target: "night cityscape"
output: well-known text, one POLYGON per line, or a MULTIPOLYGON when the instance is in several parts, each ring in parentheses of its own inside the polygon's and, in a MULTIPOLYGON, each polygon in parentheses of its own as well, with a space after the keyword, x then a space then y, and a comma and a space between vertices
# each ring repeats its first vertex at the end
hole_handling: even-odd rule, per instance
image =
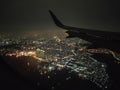
POLYGON ((62 90, 120 90, 120 28, 120 6, 118 1, 114 0, 67 0, 2 0, 0 4, 1 17, 0 18, 0 90, 62 90))
MULTIPOLYGON (((0 42, 0 54, 3 59, 9 63, 7 64, 11 64, 15 63, 16 59, 19 62, 24 62, 21 69, 18 64, 16 69, 17 69, 19 73, 23 72, 27 74, 34 75, 32 78, 36 77, 37 78, 37 82, 35 78, 36 87, 38 85, 39 87, 39 83, 41 83, 38 78, 45 77, 42 79, 46 78, 51 80, 58 76, 57 72, 66 71, 64 72, 70 73, 63 79, 67 81, 70 81, 68 80, 72 79, 72 74, 76 75, 76 77, 83 80, 87 80, 96 85, 96 87, 100 88, 101 89, 105 89, 109 88, 110 80, 111 76, 110 78, 108 71, 107 73, 107 64, 102 61, 97 60, 98 57, 96 58, 93 57, 97 54, 100 54, 109 55, 113 60, 109 62, 112 62, 117 65, 119 65, 120 58, 119 54, 107 49, 97 48, 99 49, 86 49, 92 44, 88 42, 78 38, 73 38, 69 39, 63 38, 59 38, 58 36, 54 36, 50 38, 46 37, 47 38, 40 38, 40 35, 37 35, 29 37, 22 37, 20 36, 18 37, 14 35, 10 34, 1 34, 0 42), (13 36, 17 38, 9 38, 13 36)), ((51 87, 48 89, 56 89, 56 87, 57 87, 55 82, 51 81, 51 83, 46 84, 51 87), (53 83, 52 85, 50 84, 53 83)), ((60 85, 63 83, 60 81, 55 81, 60 85)))

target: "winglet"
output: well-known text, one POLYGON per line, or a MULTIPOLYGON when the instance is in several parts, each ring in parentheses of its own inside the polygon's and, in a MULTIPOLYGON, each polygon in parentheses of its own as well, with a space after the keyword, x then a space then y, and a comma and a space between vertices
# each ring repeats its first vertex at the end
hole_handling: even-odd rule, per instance
POLYGON ((64 26, 60 21, 53 13, 50 9, 49 12, 52 18, 57 26, 62 27, 64 26))

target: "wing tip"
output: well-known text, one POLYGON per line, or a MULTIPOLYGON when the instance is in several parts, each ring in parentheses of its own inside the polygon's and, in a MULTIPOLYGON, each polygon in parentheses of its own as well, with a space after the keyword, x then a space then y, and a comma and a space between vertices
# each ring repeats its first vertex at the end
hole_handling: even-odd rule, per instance
POLYGON ((49 12, 54 22, 57 26, 62 27, 64 26, 60 21, 53 13, 50 9, 49 12))

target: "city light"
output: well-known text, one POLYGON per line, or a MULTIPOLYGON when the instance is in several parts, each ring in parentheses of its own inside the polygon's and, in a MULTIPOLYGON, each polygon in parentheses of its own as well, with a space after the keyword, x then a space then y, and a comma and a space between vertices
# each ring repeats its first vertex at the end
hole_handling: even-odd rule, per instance
MULTIPOLYGON (((120 57, 119 54, 107 49, 97 48, 99 49, 87 49, 86 46, 81 46, 81 42, 83 45, 83 41, 75 38, 71 39, 61 39, 57 36, 52 37, 54 38, 44 38, 32 40, 26 39, 11 39, 10 42, 7 38, 5 42, 5 40, 0 44, 1 48, 0 49, 1 55, 9 57, 21 58, 22 57, 32 57, 34 61, 35 59, 37 63, 36 69, 37 67, 37 69, 41 76, 42 75, 52 72, 56 70, 60 71, 64 69, 68 70, 69 72, 77 74, 77 75, 79 78, 89 80, 94 83, 101 88, 106 88, 109 80, 109 76, 106 70, 107 65, 106 64, 99 61, 92 57, 92 55, 97 53, 101 53, 109 55, 112 55, 116 60, 118 62, 120 61, 120 57), (9 47, 10 44, 11 46, 13 42, 14 43, 13 46, 9 47)), ((29 62, 25 65, 28 65, 30 68, 30 63, 29 62)), ((72 77, 67 77, 66 80, 68 80, 72 77)), ((52 77, 48 76, 48 80, 49 79, 52 77)))

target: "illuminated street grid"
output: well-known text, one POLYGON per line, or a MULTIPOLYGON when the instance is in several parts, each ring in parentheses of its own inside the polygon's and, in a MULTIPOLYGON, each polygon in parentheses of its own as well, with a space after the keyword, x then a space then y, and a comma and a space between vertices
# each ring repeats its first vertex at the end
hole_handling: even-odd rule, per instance
MULTIPOLYGON (((74 72, 75 73, 82 79, 89 80, 97 85, 102 88, 107 88, 107 85, 109 77, 106 71, 106 64, 103 63, 96 60, 97 59, 92 58, 92 53, 88 52, 86 48, 87 46, 85 45, 89 45, 88 42, 82 41, 84 40, 74 38, 70 39, 61 39, 56 36, 52 37, 54 38, 42 38, 35 40, 23 39, 19 39, 13 40, 7 39, 1 42, 0 46, 2 47, 0 49, 1 55, 10 56, 14 56, 17 58, 21 57, 22 56, 30 56, 36 59, 38 63, 37 66, 36 66, 41 76, 52 71, 56 70, 60 70, 64 69, 69 70, 70 73, 74 72)), ((29 66, 29 61, 28 64, 29 66)))

